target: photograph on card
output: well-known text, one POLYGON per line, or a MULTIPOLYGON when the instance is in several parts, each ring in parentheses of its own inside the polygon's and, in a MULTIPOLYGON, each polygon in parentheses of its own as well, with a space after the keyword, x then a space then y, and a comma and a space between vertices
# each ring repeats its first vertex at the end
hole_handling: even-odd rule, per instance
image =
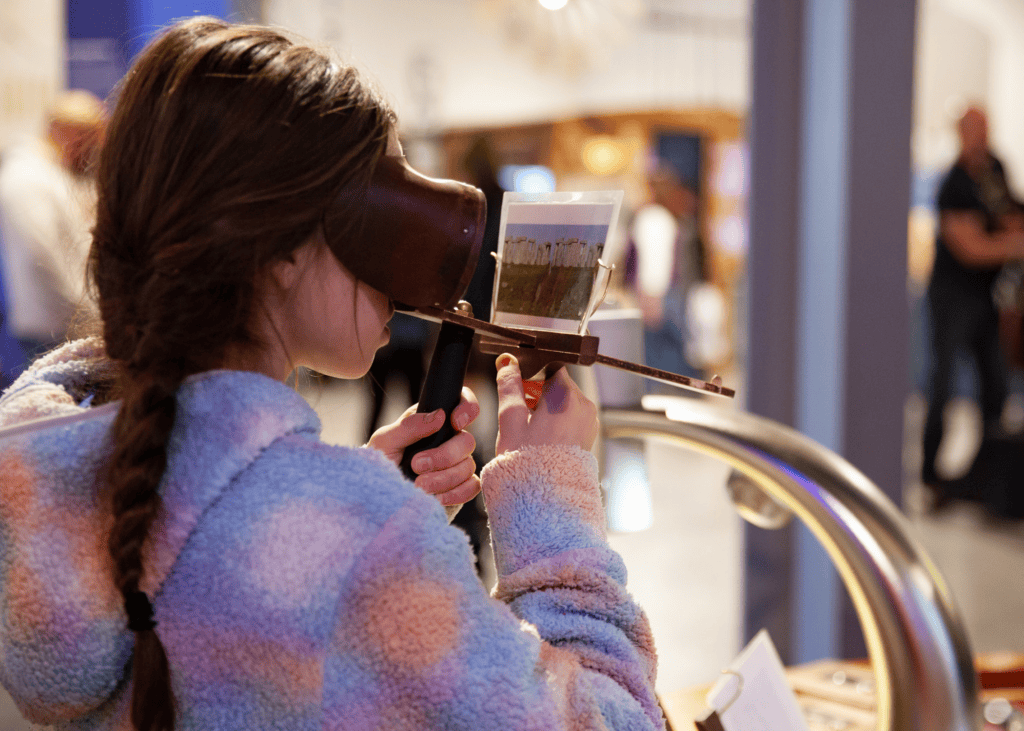
POLYGON ((582 318, 590 299, 597 263, 603 253, 608 227, 597 225, 587 226, 579 225, 517 224, 508 226, 504 240, 502 280, 498 293, 497 308, 503 312, 547 318, 578 320, 582 318))
POLYGON ((498 266, 494 292, 493 321, 500 324, 577 332, 594 307, 594 299, 601 295, 601 287, 595 287, 607 241, 617 215, 621 193, 613 192, 604 194, 550 194, 553 199, 520 201, 506 194, 499 237, 498 266))

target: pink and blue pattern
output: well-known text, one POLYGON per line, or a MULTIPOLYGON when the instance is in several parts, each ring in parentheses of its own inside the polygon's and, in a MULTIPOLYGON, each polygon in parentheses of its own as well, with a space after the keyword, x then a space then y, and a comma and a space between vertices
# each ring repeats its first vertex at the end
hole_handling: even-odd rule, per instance
MULTIPOLYGON (((333 447, 319 442, 319 418, 298 394, 278 382, 253 373, 217 371, 190 378, 181 389, 167 475, 160 489, 164 506, 146 554, 146 591, 155 597, 157 630, 168 652, 178 705, 178 729, 538 729, 660 729, 665 724, 654 693, 655 653, 646 617, 625 590, 625 567, 605 541, 595 459, 579 449, 546 447, 503 455, 485 468, 483 482, 500 579, 493 598, 479 584, 466 536, 448 525, 440 505, 403 478, 397 468, 374 450, 333 447)), ((132 642, 105 550, 106 510, 95 476, 116 404, 91 408, 82 405, 102 357, 96 341, 78 341, 38 362, 0 400, 0 483, 0 679, 28 720, 61 729, 125 729, 132 642)))

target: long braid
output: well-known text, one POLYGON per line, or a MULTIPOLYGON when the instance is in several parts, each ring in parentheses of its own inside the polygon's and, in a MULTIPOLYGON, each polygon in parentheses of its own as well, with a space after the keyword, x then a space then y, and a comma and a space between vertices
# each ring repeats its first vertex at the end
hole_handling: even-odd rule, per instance
POLYGON ((174 423, 176 405, 174 381, 140 373, 131 374, 131 385, 124 395, 122 406, 113 426, 112 435, 116 447, 111 459, 108 481, 111 492, 113 523, 108 542, 115 569, 115 581, 128 609, 130 627, 135 630, 131 716, 133 725, 139 730, 168 731, 174 728, 174 699, 166 653, 151 621, 131 615, 140 612, 139 599, 143 600, 149 613, 149 598, 141 594, 140 583, 143 573, 142 551, 151 525, 159 512, 161 503, 158 488, 167 463, 167 442, 174 423))
MULTIPOLYGON (((113 519, 107 545, 113 561, 115 584, 121 593, 135 641, 132 676, 131 720, 137 731, 172 731, 175 719, 175 703, 168 659, 152 618, 152 597, 145 596, 140 586, 144 573, 144 550, 150 531, 161 510, 159 487, 168 463, 168 446, 177 411, 176 393, 184 378, 209 366, 221 351, 213 347, 205 350, 206 356, 198 361, 189 359, 184 345, 199 327, 195 324, 203 305, 209 306, 210 292, 203 293, 202 279, 185 270, 184 282, 201 282, 194 289, 157 271, 152 273, 148 282, 138 288, 139 297, 131 311, 106 319, 105 336, 110 354, 122 363, 120 385, 123 401, 109 433, 113 447, 107 466, 106 480, 113 519), (201 307, 181 306, 182 297, 192 300, 201 307)), ((180 258, 162 257, 173 266, 187 266, 180 258)), ((226 324, 230 328, 239 326, 235 319, 226 324)), ((178 251, 187 254, 191 247, 179 247, 178 251)), ((169 246, 164 251, 177 250, 169 246)))

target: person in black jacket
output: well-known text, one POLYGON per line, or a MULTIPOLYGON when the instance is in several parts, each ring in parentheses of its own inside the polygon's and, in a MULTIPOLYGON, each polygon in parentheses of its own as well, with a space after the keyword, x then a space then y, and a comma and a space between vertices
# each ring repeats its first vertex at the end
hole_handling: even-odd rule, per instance
POLYGON ((941 184, 937 202, 939 221, 935 258, 927 293, 930 319, 930 371, 928 387, 928 407, 923 439, 922 483, 931 491, 937 508, 950 499, 949 484, 936 472, 936 459, 943 434, 943 412, 954 391, 955 365, 958 354, 964 352, 977 367, 980 405, 987 434, 998 427, 1008 389, 1007 366, 1000 346, 997 310, 991 289, 1005 262, 1024 256, 1024 208, 1012 197, 1002 163, 989 150, 987 116, 981 108, 972 105, 961 117, 958 125, 961 153, 941 184))

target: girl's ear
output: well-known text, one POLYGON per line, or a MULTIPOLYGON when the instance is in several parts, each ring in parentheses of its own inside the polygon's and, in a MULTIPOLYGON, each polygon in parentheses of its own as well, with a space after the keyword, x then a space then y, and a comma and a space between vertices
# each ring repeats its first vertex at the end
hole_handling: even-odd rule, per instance
POLYGON ((268 271, 268 277, 275 287, 284 292, 291 290, 294 286, 298 279, 298 269, 296 259, 293 251, 286 258, 276 261, 269 266, 268 271))
POLYGON ((269 277, 273 284, 283 292, 288 292, 292 290, 301 278, 306 267, 311 265, 318 253, 319 246, 315 240, 301 246, 290 252, 286 256, 270 265, 268 271, 269 277))

